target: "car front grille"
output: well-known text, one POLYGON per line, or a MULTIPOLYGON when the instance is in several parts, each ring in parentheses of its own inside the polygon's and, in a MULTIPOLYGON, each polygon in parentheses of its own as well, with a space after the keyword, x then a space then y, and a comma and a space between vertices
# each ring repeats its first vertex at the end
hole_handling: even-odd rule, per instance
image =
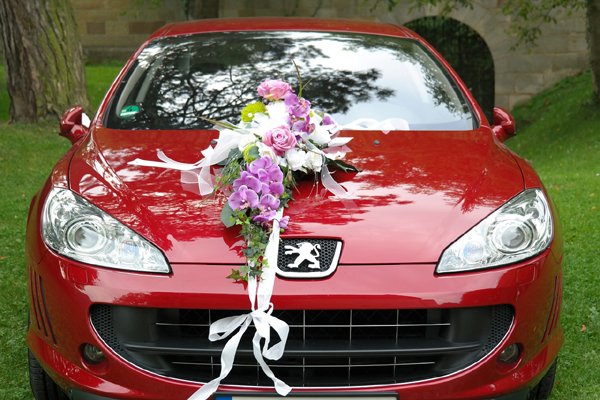
MULTIPOLYGON (((277 377, 294 387, 341 387, 406 383, 442 377, 464 369, 482 359, 500 344, 512 325, 514 310, 509 304, 484 307, 441 309, 360 310, 274 310, 273 315, 290 324, 290 332, 284 355, 279 361, 267 361, 277 377)), ((167 377, 206 383, 220 374, 220 352, 226 340, 215 342, 208 341, 208 332, 211 323, 223 317, 245 314, 247 310, 162 309, 103 305, 94 305, 91 310, 91 322, 106 345, 127 361, 145 370, 167 377)), ((222 383, 232 385, 267 386, 273 384, 256 363, 250 346, 255 329, 248 329, 238 349, 233 370, 222 383)))
POLYGON ((342 240, 326 239, 304 238, 284 238, 280 241, 279 246, 276 271, 280 276, 288 278, 307 279, 323 278, 332 274, 337 267, 340 255, 342 244, 342 240), (300 250, 308 250, 308 254, 300 250), (300 256, 302 252, 305 256, 300 256))

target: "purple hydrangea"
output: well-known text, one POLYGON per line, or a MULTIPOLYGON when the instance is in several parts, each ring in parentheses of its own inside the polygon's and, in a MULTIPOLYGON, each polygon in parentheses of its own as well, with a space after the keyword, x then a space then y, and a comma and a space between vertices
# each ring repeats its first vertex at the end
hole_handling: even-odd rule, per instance
POLYGON ((257 193, 246 186, 242 185, 231 195, 229 199, 229 203, 230 207, 234 210, 240 210, 248 208, 255 208, 259 206, 259 198, 257 193))
POLYGON ((308 116, 310 112, 311 103, 307 100, 302 98, 298 98, 296 94, 289 92, 285 97, 284 103, 288 108, 289 113, 293 116, 297 118, 304 118, 308 116))
POLYGON ((261 196, 260 202, 258 207, 260 210, 260 214, 253 217, 253 220, 257 222, 266 222, 270 221, 274 219, 276 215, 276 211, 280 204, 279 200, 270 194, 266 194, 261 196))
POLYGON ((248 169, 249 172, 256 177, 258 176, 258 171, 262 169, 267 169, 272 166, 272 161, 270 157, 269 156, 265 156, 263 157, 255 160, 249 164, 248 169))
POLYGON ((305 120, 298 120, 294 122, 293 123, 293 131, 296 132, 304 132, 308 134, 311 134, 315 129, 315 125, 311 123, 310 122, 310 118, 308 115, 305 120))
POLYGON ((328 114, 324 114, 326 115, 323 118, 323 124, 326 125, 332 125, 336 123, 332 120, 332 119, 328 114))
POLYGON ((278 198, 279 197, 284 193, 285 189, 282 183, 276 182, 268 184, 262 183, 261 191, 262 195, 270 194, 278 198))
POLYGON ((290 217, 289 216, 285 216, 280 219, 279 224, 280 228, 286 230, 288 229, 288 226, 290 217))
POLYGON ((268 184, 279 182, 281 183, 283 180, 283 174, 279 166, 275 165, 271 165, 268 169, 261 169, 257 171, 257 177, 260 182, 268 184))
POLYGON ((241 186, 245 186, 249 189, 253 190, 255 192, 259 192, 261 189, 261 182, 253 175, 246 171, 241 171, 241 177, 235 180, 233 184, 233 189, 238 190, 241 186))
POLYGON ((284 185, 280 182, 273 182, 268 185, 268 189, 269 193, 273 195, 278 197, 282 195, 284 192, 284 185))

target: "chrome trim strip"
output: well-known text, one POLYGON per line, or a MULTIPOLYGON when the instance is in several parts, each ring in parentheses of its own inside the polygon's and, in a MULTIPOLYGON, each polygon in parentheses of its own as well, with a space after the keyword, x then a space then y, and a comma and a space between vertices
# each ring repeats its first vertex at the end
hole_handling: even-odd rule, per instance
MULTIPOLYGON (((389 324, 375 325, 376 324, 361 325, 351 324, 345 325, 289 325, 290 328, 334 328, 348 328, 352 327, 371 328, 402 327, 419 327, 442 326, 450 326, 450 323, 423 323, 419 324, 389 324)), ((198 327, 208 327, 212 324, 187 324, 165 323, 158 322, 154 325, 165 326, 175 326, 198 327)), ((253 327, 253 324, 249 325, 253 327)))
MULTIPOLYGON (((270 366, 271 369, 284 368, 286 369, 291 368, 303 368, 307 367, 314 368, 347 368, 370 367, 375 367, 402 366, 425 365, 436 364, 434 362, 417 362, 413 363, 377 364, 368 364, 346 365, 338 364, 328 365, 274 365, 270 366)), ((183 362, 172 362, 172 364, 183 365, 211 366, 215 364, 205 363, 183 362)), ((234 363, 233 366, 244 367, 251 367, 253 368, 257 366, 256 364, 242 364, 234 363)))

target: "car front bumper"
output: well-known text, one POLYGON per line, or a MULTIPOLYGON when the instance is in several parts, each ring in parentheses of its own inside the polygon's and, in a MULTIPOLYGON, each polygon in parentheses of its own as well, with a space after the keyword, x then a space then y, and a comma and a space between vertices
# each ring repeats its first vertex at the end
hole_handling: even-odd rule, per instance
MULTIPOLYGON (((514 308, 514 322, 502 343, 482 360, 465 369, 444 377, 424 381, 399 384, 341 388, 294 388, 292 394, 326 393, 343 397, 352 394, 382 392, 398 394, 399 399, 524 399, 556 358, 564 339, 559 319, 562 268, 551 252, 547 251, 535 259, 513 266, 475 272, 447 275, 434 275, 435 265, 340 265, 336 273, 328 279, 310 281, 277 279, 272 299, 275 309, 401 309, 473 307, 507 304, 514 308), (496 360, 504 347, 517 342, 522 350, 520 360, 508 369, 496 360)), ((202 385, 194 382, 172 379, 139 369, 115 354, 97 334, 90 320, 90 308, 95 304, 104 304, 137 307, 203 309, 250 309, 250 304, 244 284, 225 279, 232 267, 227 265, 172 264, 173 273, 169 275, 143 274, 92 267, 69 260, 47 251, 38 265, 29 257, 30 310, 32 321, 27 338, 27 343, 48 374, 74 399, 186 399, 202 385), (82 361, 81 348, 86 343, 93 344, 105 352, 108 359, 99 365, 89 365, 82 361)), ((219 390, 231 393, 253 391, 257 394, 274 392, 271 387, 221 386, 219 390)))

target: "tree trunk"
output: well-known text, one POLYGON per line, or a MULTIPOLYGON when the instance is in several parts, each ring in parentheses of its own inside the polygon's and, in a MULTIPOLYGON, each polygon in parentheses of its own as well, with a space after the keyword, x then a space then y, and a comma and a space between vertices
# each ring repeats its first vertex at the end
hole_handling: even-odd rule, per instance
POLYGON ((10 113, 11 121, 32 122, 47 118, 59 118, 70 106, 80 105, 88 111, 90 106, 87 92, 83 54, 73 10, 70 1, 60 0, 0 0, 0 32, 3 49, 8 92, 11 99, 10 113))
POLYGON ((219 0, 189 0, 188 6, 187 15, 188 20, 204 19, 215 18, 219 18, 219 0))
POLYGON ((588 43, 590 50, 590 61, 593 89, 594 90, 593 97, 596 102, 600 102, 600 0, 588 0, 587 14, 588 28, 588 43))

